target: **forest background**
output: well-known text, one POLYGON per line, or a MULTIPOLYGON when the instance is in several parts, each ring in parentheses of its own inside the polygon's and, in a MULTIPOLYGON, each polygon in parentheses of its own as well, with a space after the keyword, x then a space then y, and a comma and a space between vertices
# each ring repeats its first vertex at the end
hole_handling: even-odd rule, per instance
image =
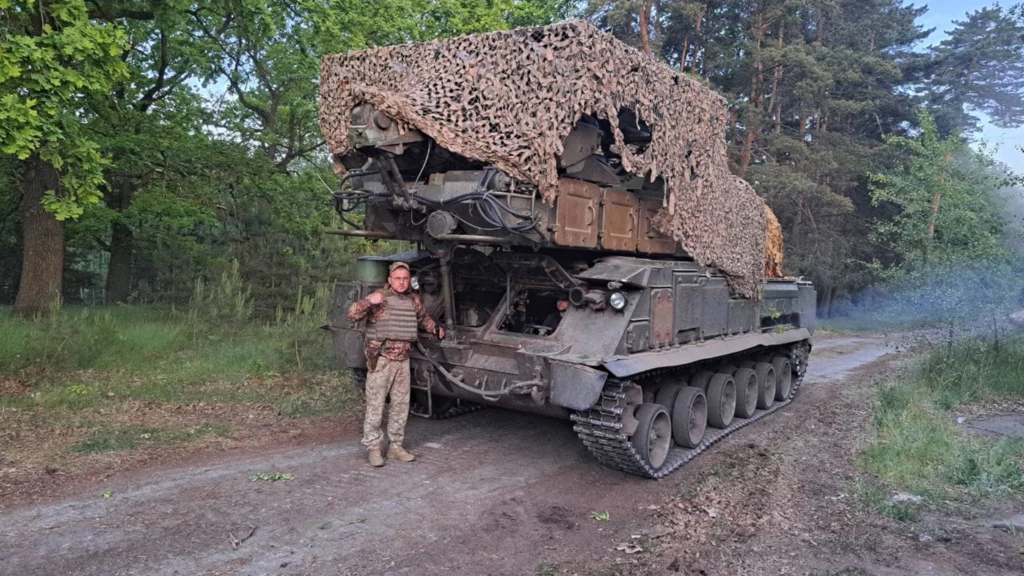
POLYGON ((819 292, 819 315, 830 316, 909 294, 912 307, 928 306, 946 312, 971 300, 1016 300, 1020 284, 1024 203, 1019 175, 993 160, 992 149, 979 139, 981 122, 1007 128, 1024 125, 1024 6, 979 6, 952 23, 941 41, 927 45, 926 9, 895 0, 319 0, 0 0, 0 301, 25 314, 45 314, 64 303, 181 305, 215 301, 210 284, 222 291, 221 313, 268 320, 301 311, 304 298, 350 276, 355 257, 392 247, 323 233, 340 226, 328 195, 337 185, 317 123, 319 56, 363 48, 584 18, 672 67, 701 78, 729 99, 728 148, 732 167, 768 201, 785 228, 785 273, 813 280, 819 292))

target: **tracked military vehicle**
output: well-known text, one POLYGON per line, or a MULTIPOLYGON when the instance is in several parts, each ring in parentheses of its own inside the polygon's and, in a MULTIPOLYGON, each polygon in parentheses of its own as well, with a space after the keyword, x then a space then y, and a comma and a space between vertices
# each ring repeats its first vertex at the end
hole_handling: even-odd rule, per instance
POLYGON ((725 101, 712 91, 582 22, 325 56, 322 71, 321 126, 343 181, 334 202, 347 227, 334 233, 409 242, 410 250, 393 256, 361 258, 358 281, 339 286, 330 320, 338 362, 360 379, 365 373, 364 325, 347 320, 347 307, 385 283, 388 261, 403 260, 412 266, 413 284, 431 314, 447 328, 444 341, 423 337, 410 358, 419 414, 443 417, 474 406, 498 406, 572 420, 575 432, 598 460, 612 467, 647 477, 661 478, 728 434, 791 403, 805 371, 814 324, 815 292, 809 282, 777 277, 782 249, 776 221, 748 184, 728 173, 725 154, 725 101))

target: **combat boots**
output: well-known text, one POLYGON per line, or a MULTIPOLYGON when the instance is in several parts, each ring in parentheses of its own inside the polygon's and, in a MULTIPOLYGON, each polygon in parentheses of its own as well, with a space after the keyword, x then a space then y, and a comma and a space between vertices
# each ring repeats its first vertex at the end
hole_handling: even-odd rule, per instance
MULTIPOLYGON (((381 450, 379 447, 375 447, 368 450, 368 461, 371 466, 376 467, 381 467, 385 465, 385 461, 381 454, 381 450)), ((390 456, 390 448, 389 450, 389 458, 390 456)))
POLYGON ((388 449, 387 454, 387 459, 393 459, 405 462, 411 462, 415 460, 415 456, 405 450, 399 445, 395 444, 391 444, 388 449))

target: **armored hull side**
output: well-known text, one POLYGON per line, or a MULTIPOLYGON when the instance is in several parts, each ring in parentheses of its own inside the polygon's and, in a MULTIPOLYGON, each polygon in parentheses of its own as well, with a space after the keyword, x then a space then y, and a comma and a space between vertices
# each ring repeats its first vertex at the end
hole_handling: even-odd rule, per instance
MULTIPOLYGON (((575 430, 598 459, 611 466, 645 476, 661 478, 726 435, 772 413, 792 401, 804 373, 814 325, 815 292, 808 283, 795 280, 765 280, 760 301, 730 297, 724 276, 687 260, 659 260, 559 251, 507 251, 465 246, 455 250, 450 262, 457 339, 438 342, 425 335, 410 360, 420 415, 444 417, 473 405, 490 405, 573 420, 575 430), (545 326, 560 299, 580 301, 568 307, 553 327, 545 326), (637 416, 643 406, 661 407, 653 421, 644 421, 637 416), (670 439, 662 456, 649 454, 661 435, 670 439), (625 299, 620 309, 609 305, 609 290, 625 299), (672 439, 674 427, 686 428, 689 438, 672 439), (604 292, 604 305, 594 306, 595 291, 604 292), (677 406, 684 393, 691 395, 690 406, 677 406), (698 413, 694 431, 687 410, 698 413)), ((344 313, 352 303, 379 286, 372 282, 339 285, 330 325, 340 365, 360 375, 366 372, 362 346, 365 325, 350 322, 344 313)), ((437 259, 424 250, 381 259, 410 261, 424 304, 444 319, 437 259)))

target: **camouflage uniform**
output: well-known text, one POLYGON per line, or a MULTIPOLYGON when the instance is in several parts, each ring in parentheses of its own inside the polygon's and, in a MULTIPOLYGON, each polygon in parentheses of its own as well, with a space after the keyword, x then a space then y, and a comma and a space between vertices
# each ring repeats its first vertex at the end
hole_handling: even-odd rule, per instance
POLYGON ((388 314, 388 298, 411 299, 418 327, 429 333, 436 333, 437 325, 425 310, 418 296, 409 293, 399 294, 387 287, 377 291, 385 298, 381 304, 373 305, 365 298, 353 304, 348 313, 348 318, 354 322, 368 320, 365 352, 369 369, 365 385, 366 403, 363 443, 368 449, 380 448, 383 435, 381 429, 386 398, 390 393, 391 404, 388 416, 388 436, 391 444, 401 446, 404 438, 404 430, 408 416, 411 389, 409 355, 413 342, 404 340, 378 340, 373 338, 373 327, 388 314))

